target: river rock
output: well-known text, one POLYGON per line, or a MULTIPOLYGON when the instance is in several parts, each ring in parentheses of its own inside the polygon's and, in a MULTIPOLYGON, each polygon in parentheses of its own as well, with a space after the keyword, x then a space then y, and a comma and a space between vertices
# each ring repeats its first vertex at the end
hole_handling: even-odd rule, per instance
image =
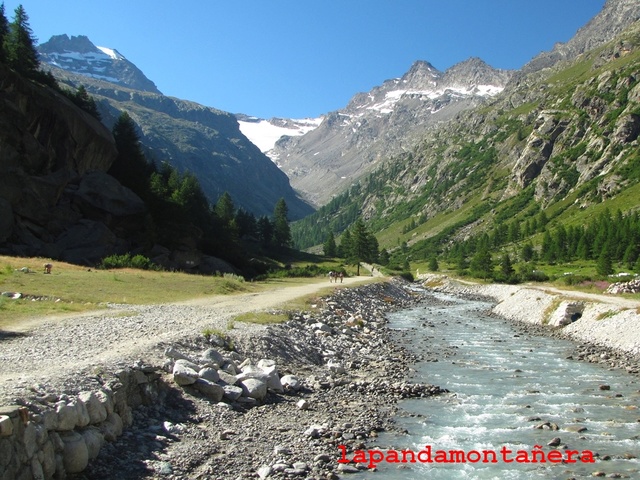
POLYGON ((112 442, 116 441, 118 437, 122 434, 123 428, 123 423, 121 418, 118 413, 114 412, 115 413, 110 414, 106 420, 101 426, 101 430, 103 434, 106 441, 112 442))
POLYGON ((265 398, 267 394, 267 383, 259 379, 255 378, 247 378, 240 381, 240 385, 243 390, 243 394, 247 397, 252 398, 256 400, 261 400, 265 398))
POLYGON ((225 385, 223 386, 224 398, 225 398, 231 401, 235 401, 239 398, 240 398, 243 393, 243 389, 240 387, 233 385, 225 385))
POLYGON ((302 386, 302 384, 300 380, 297 376, 293 375, 285 375, 279 379, 284 389, 288 391, 292 391, 296 392, 300 390, 302 386))
POLYGON ((77 421, 76 426, 83 427, 89 425, 91 420, 86 406, 84 402, 80 398, 76 398, 69 404, 75 406, 77 413, 77 421))
POLYGON ((90 460, 96 459, 105 441, 104 436, 97 427, 89 427, 81 432, 87 447, 89 461, 90 460))
POLYGON ((56 412, 58 416, 58 431, 65 431, 72 430, 76 427, 78 419, 78 413, 75 405, 68 405, 63 401, 57 403, 56 412))
POLYGON ((211 364, 215 364, 221 367, 225 362, 224 357, 216 349, 210 348, 205 351, 202 355, 202 359, 204 360, 204 363, 211 364))
POLYGON ((223 387, 215 383, 210 381, 203 378, 198 378, 193 385, 193 387, 208 398, 214 402, 219 402, 223 398, 224 392, 223 387))
POLYGON ((213 368, 209 367, 206 367, 201 369, 198 373, 199 377, 203 379, 207 380, 211 382, 216 382, 220 380, 220 375, 219 375, 217 370, 213 368))
POLYGON ((238 379, 235 374, 230 374, 223 370, 219 370, 217 371, 219 378, 219 382, 230 385, 235 385, 238 381, 238 379))
POLYGON ((13 423, 10 417, 5 415, 0 415, 0 437, 11 436, 13 433, 13 423))
POLYGON ((173 370, 173 376, 174 380, 177 384, 181 386, 190 385, 194 384, 199 377, 198 374, 199 369, 194 369, 188 366, 183 363, 178 363, 179 359, 174 365, 173 370))

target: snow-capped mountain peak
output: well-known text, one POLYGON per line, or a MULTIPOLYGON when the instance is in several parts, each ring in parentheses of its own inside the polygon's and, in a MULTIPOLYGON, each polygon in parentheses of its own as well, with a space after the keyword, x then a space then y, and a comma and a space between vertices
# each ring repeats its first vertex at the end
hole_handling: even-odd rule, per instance
POLYGON ((58 35, 53 37, 48 41, 38 46, 38 50, 41 62, 63 70, 90 78, 117 84, 133 89, 161 94, 153 82, 146 77, 140 70, 123 55, 114 49, 96 46, 85 36, 76 36, 58 35))

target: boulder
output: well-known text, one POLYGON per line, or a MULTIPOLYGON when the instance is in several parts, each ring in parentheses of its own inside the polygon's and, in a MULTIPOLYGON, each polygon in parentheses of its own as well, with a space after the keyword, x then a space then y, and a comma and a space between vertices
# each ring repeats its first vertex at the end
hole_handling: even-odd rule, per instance
POLYGON ((115 217, 123 217, 144 214, 146 211, 146 206, 141 198, 128 188, 123 186, 113 177, 103 172, 97 171, 92 171, 83 176, 73 201, 78 204, 81 210, 90 208, 99 210, 115 217))
POLYGON ((63 401, 57 403, 56 412, 58 416, 58 425, 57 429, 60 431, 65 431, 72 430, 76 427, 78 420, 78 413, 75 405, 67 404, 63 401))
POLYGON ((107 417, 107 412, 105 407, 98 397, 94 392, 88 391, 86 392, 81 392, 77 397, 85 404, 90 420, 90 424, 97 424, 103 422, 107 417))
POLYGON ((199 378, 198 374, 199 368, 197 369, 192 368, 182 363, 178 363, 181 361, 176 361, 173 368, 173 376, 174 380, 177 384, 181 386, 190 385, 194 384, 199 378))
POLYGON ((228 399, 230 401, 235 401, 239 398, 240 398, 243 393, 243 389, 240 387, 233 385, 225 385, 221 388, 223 388, 224 394, 224 398, 228 399))
POLYGON ((240 381, 240 385, 243 390, 243 394, 247 397, 252 398, 256 400, 261 400, 265 398, 267 394, 267 383, 263 381, 256 378, 247 378, 240 381))
POLYGON ((83 437, 87 447, 88 455, 89 460, 96 459, 105 441, 104 436, 97 427, 89 427, 80 433, 83 437))
POLYGON ((220 379, 220 377, 217 370, 213 368, 209 367, 206 367, 199 370, 198 374, 200 378, 207 380, 211 382, 218 382, 220 379))
POLYGON ((224 358, 216 349, 210 348, 205 351, 202 355, 202 360, 206 363, 210 363, 215 364, 221 367, 225 362, 224 358))
POLYGON ((208 398, 215 402, 218 402, 223 399, 224 393, 223 387, 215 383, 208 380, 202 378, 198 378, 193 384, 193 387, 208 398))

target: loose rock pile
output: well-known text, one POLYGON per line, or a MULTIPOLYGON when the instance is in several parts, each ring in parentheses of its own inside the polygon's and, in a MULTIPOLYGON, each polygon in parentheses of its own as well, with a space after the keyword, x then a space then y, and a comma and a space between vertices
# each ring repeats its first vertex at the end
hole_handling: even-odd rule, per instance
POLYGON ((640 279, 636 279, 626 282, 617 282, 610 285, 605 292, 611 294, 632 293, 636 293, 640 292, 640 279))
POLYGON ((338 463, 340 444, 350 450, 363 448, 381 432, 396 429, 391 419, 398 399, 413 397, 426 397, 442 392, 437 386, 406 383, 406 374, 415 357, 391 342, 384 315, 391 309, 408 307, 418 298, 398 282, 336 291, 331 297, 318 300, 310 313, 293 313, 289 322, 266 327, 261 335, 233 340, 234 352, 219 346, 212 348, 213 337, 207 340, 200 336, 167 346, 164 369, 168 377, 177 387, 171 389, 168 401, 155 405, 144 405, 133 412, 133 425, 116 443, 107 445, 86 472, 86 478, 119 479, 165 478, 222 479, 288 479, 292 478, 333 479, 365 467, 338 463))

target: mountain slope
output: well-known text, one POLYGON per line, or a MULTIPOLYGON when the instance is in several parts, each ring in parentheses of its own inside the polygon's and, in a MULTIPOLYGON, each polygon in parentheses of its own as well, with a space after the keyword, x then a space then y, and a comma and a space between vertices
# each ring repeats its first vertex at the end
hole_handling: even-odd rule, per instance
POLYGON ((115 50, 104 47, 97 47, 85 36, 77 36, 57 35, 38 47, 41 62, 84 76, 117 84, 131 89, 161 94, 154 83, 145 76, 136 66, 115 50))
POLYGON ((102 52, 85 37, 73 37, 59 36, 38 47, 44 62, 59 81, 74 87, 83 85, 96 100, 105 124, 111 128, 121 111, 127 111, 140 129, 140 138, 150 158, 157 162, 166 161, 181 171, 189 171, 195 174, 209 200, 214 204, 225 191, 231 195, 236 205, 258 215, 271 215, 276 202, 283 197, 287 203, 291 219, 298 219, 312 212, 312 208, 299 198, 291 187, 287 178, 264 154, 243 135, 234 116, 228 113, 191 102, 161 95, 154 87, 130 88, 122 85, 141 85, 141 79, 133 80, 124 73, 134 71, 130 69, 119 70, 115 67, 125 61, 120 55, 101 57, 95 51, 102 52), (100 79, 96 72, 104 72, 104 77, 100 79), (115 79, 111 75, 122 75, 115 79), (71 58, 70 62, 62 61, 71 58))
POLYGON ((288 175, 293 186, 315 205, 325 204, 335 195, 344 190, 387 158, 411 146, 427 128, 452 117, 459 112, 483 103, 504 88, 512 73, 494 69, 478 59, 469 59, 442 73, 427 62, 417 61, 403 77, 389 80, 369 92, 356 94, 344 109, 327 114, 319 127, 300 137, 286 137, 277 142, 275 148, 268 154, 288 175))
POLYGON ((425 258, 459 240, 500 227, 518 229, 541 212, 555 224, 581 224, 606 207, 628 211, 640 209, 640 159, 638 139, 640 134, 640 23, 635 23, 615 39, 570 60, 557 62, 553 67, 529 74, 521 73, 491 104, 467 112, 430 130, 406 152, 393 157, 348 191, 294 227, 293 234, 300 247, 322 243, 328 233, 346 227, 357 215, 363 215, 377 232, 381 245, 391 249, 405 241, 412 247, 412 259, 425 258), (427 238, 437 238, 437 243, 429 242, 427 238))

